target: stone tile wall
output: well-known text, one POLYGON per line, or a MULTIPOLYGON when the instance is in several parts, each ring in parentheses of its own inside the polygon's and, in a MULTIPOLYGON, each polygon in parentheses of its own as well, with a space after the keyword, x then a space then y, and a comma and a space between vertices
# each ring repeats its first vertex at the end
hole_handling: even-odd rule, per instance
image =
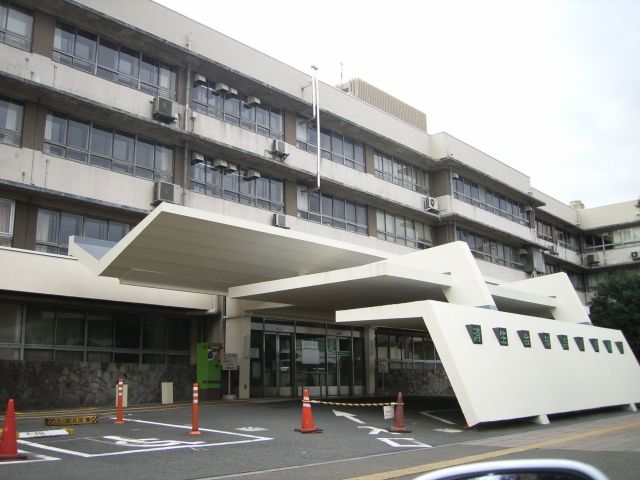
POLYGON ((13 398, 19 410, 39 408, 115 406, 117 380, 121 376, 128 385, 128 405, 132 405, 161 402, 161 382, 172 381, 174 388, 174 402, 189 401, 192 395, 192 385, 196 378, 196 365, 117 364, 79 362, 75 363, 64 362, 9 361, 4 360, 0 362, 0 408, 4 408, 8 399, 13 398))
POLYGON ((436 370, 393 370, 385 374, 377 373, 376 384, 376 393, 380 395, 395 395, 399 392, 402 392, 404 396, 455 396, 447 375, 443 367, 436 370))

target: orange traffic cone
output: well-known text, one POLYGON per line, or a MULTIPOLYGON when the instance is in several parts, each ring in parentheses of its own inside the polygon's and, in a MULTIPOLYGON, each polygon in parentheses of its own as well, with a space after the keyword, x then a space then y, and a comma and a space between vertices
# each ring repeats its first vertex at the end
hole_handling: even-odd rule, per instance
POLYGON ((300 429, 294 429, 302 433, 319 433, 323 431, 316 427, 314 423, 311 407, 308 390, 304 388, 303 400, 302 404, 301 425, 300 429))
POLYGON ((14 400, 10 399, 8 402, 5 416, 5 420, 0 443, 0 460, 24 459, 26 456, 18 453, 17 444, 17 435, 14 405, 14 400))
POLYGON ((399 392, 397 398, 397 400, 394 411, 394 420, 393 425, 388 429, 392 432, 398 432, 407 433, 411 431, 406 427, 404 416, 404 405, 401 391, 399 392))

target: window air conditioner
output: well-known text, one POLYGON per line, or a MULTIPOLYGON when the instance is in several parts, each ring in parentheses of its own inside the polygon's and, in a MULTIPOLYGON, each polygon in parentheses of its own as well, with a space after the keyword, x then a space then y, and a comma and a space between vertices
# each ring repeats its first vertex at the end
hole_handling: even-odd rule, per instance
POLYGON ((261 100, 257 97, 253 96, 248 96, 246 103, 246 105, 251 106, 255 105, 259 105, 261 104, 261 100))
POLYGON ((282 140, 277 139, 273 139, 272 148, 271 153, 276 157, 283 160, 288 156, 287 147, 287 143, 282 140))
POLYGON ((590 254, 586 255, 586 262, 588 266, 591 266, 598 265, 600 262, 597 254, 590 254))
POLYGON ((261 175, 257 170, 253 169, 248 169, 243 177, 244 180, 255 180, 262 177, 261 176, 261 175))
POLYGON ((205 76, 201 74, 195 72, 193 80, 194 85, 205 85, 207 84, 207 80, 205 76))
POLYGON ((289 227, 290 229, 289 220, 286 214, 278 213, 274 213, 273 220, 273 225, 277 227, 289 229, 289 227))
POLYGON ((156 181, 154 184, 154 189, 153 200, 152 205, 156 205, 162 202, 166 202, 170 203, 179 204, 180 200, 181 187, 177 185, 171 183, 160 181, 156 181))
POLYGON ((432 211, 436 212, 439 210, 438 206, 438 202, 436 198, 432 197, 423 197, 423 209, 427 211, 432 211))
POLYGON ((178 118, 178 104, 175 102, 165 98, 161 97, 155 97, 153 101, 153 106, 152 115, 153 119, 167 124, 174 123, 178 118))
POLYGON ((192 151, 191 154, 191 165, 200 164, 204 164, 205 160, 205 156, 203 154, 198 152, 192 151))

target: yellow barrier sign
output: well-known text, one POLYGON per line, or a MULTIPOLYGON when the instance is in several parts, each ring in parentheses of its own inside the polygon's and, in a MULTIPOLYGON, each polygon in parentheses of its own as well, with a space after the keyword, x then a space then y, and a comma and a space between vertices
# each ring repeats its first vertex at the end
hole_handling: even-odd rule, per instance
POLYGON ((98 423, 98 417, 95 415, 91 416, 75 417, 69 417, 45 418, 44 421, 45 426, 62 426, 73 425, 90 424, 94 424, 98 423))

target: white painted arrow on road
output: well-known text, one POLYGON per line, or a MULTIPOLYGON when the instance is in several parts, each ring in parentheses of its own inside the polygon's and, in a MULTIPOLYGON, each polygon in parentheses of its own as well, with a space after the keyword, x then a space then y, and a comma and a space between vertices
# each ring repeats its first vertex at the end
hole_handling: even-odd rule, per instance
POLYGON ((340 417, 344 417, 348 419, 357 423, 362 424, 366 422, 357 419, 355 415, 347 412, 344 412, 333 410, 333 412, 336 416, 340 417))

